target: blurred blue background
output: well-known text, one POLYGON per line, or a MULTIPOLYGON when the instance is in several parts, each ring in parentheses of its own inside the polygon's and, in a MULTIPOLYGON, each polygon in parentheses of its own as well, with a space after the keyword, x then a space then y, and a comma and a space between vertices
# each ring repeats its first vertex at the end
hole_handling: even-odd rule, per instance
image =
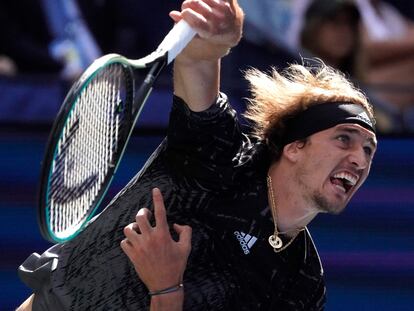
MULTIPOLYGON (((78 28, 52 24, 48 16, 55 14, 51 4, 76 3, 72 0, 32 0, 0 1, 0 133, 0 285, 0 311, 14 310, 31 292, 18 278, 15 270, 29 254, 35 251, 41 253, 51 245, 42 239, 36 223, 36 195, 41 164, 50 128, 69 87, 77 76, 96 55, 117 52, 131 58, 140 57, 154 49, 172 24, 166 17, 169 10, 179 8, 181 1, 161 0, 143 2, 127 0, 78 0, 78 12, 57 20, 69 23, 82 21, 78 28), (92 43, 81 40, 76 32, 65 33, 67 29, 82 29, 81 33, 89 32, 92 39, 93 53, 86 53, 92 43), (63 41, 67 50, 58 55, 56 48, 63 41), (77 57, 65 58, 66 52, 77 57)), ((406 25, 408 37, 392 35, 392 39, 385 39, 384 46, 398 47, 403 41, 410 47, 402 53, 393 51, 387 55, 395 55, 372 67, 339 67, 368 94, 374 106, 379 122, 379 145, 370 177, 341 216, 320 215, 311 225, 310 229, 320 253, 326 275, 328 298, 326 311, 358 310, 414 310, 414 69, 410 69, 414 59, 414 6, 412 1, 395 0, 391 1, 361 0, 356 2, 377 6, 384 3, 392 5, 405 15, 397 17, 406 25), (382 64, 395 68, 403 58, 407 60, 404 71, 392 70, 400 79, 391 78, 374 71, 368 76, 360 75, 361 70, 366 73, 382 64)), ((223 62, 222 88, 232 99, 233 104, 240 113, 245 109, 245 102, 241 99, 248 95, 246 82, 242 78, 242 70, 252 66, 266 71, 272 65, 282 70, 287 63, 302 62, 301 56, 317 56, 330 63, 321 51, 307 46, 293 46, 277 37, 288 37, 287 32, 270 27, 286 26, 296 4, 304 6, 314 1, 320 3, 310 14, 301 16, 305 31, 307 19, 312 18, 310 25, 329 25, 330 30, 336 29, 335 22, 339 20, 342 26, 349 21, 337 12, 343 7, 332 5, 327 11, 323 5, 342 2, 338 0, 303 0, 241 1, 251 10, 246 12, 246 36, 223 62), (254 9, 268 13, 274 23, 260 25, 265 31, 255 24, 254 9), (265 8, 267 4, 279 10, 274 14, 265 8)), ((139 169, 164 136, 171 99, 171 69, 166 69, 160 78, 144 110, 107 197, 106 202, 118 192, 139 169)), ((351 46, 353 58, 360 49, 366 56, 373 46, 379 51, 381 44, 355 39, 355 44, 362 42, 361 46, 351 46)), ((351 20, 356 25, 370 27, 358 5, 362 21, 351 20)), ((314 38, 319 38, 318 27, 313 27, 314 38)), ((333 39, 342 38, 338 32, 333 39)), ((361 28, 352 26, 353 32, 361 28)), ((266 20, 259 14, 259 21, 266 20)))

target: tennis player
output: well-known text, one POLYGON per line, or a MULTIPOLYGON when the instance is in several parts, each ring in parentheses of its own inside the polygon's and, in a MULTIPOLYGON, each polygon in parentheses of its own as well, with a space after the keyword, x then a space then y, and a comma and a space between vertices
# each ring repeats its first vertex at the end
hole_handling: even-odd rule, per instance
POLYGON ((21 277, 36 293, 27 303, 34 310, 144 310, 156 310, 322 310, 325 302, 325 288, 321 263, 307 226, 318 213, 340 214, 367 177, 376 147, 374 120, 372 109, 365 96, 342 75, 328 67, 308 68, 295 64, 282 73, 273 70, 269 75, 252 69, 246 76, 251 85, 252 97, 246 116, 252 121, 253 133, 244 134, 226 95, 219 90, 220 59, 238 42, 241 35, 243 15, 236 0, 185 0, 180 11, 169 14, 176 22, 183 17, 199 34, 174 62, 174 96, 167 139, 158 148, 142 170, 95 220, 79 235, 71 241, 54 246, 42 255, 33 254, 18 268, 21 277), (177 223, 192 226, 191 253, 188 259, 191 229, 186 226, 175 225, 171 237, 167 227, 177 223), (156 225, 149 224, 150 212, 153 200, 156 225), (161 192, 164 197, 165 209, 162 203, 161 192))

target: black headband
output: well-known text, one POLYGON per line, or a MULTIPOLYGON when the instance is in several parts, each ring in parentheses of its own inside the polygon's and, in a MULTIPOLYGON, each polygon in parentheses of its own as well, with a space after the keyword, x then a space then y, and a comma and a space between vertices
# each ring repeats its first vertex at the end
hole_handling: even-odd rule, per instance
POLYGON ((305 110, 286 121, 286 126, 285 135, 283 141, 283 146, 297 140, 303 139, 317 132, 322 131, 340 124, 347 123, 351 123, 358 124, 367 129, 375 133, 375 126, 373 120, 372 121, 363 106, 357 104, 346 102, 329 102, 310 106, 305 110))

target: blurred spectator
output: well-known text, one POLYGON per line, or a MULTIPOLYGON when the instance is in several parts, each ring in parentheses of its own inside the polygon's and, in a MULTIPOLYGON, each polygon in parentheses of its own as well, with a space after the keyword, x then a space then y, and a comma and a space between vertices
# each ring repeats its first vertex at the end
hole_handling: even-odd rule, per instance
POLYGON ((240 5, 243 9, 245 13, 245 18, 244 37, 249 41, 258 45, 275 44, 280 47, 296 52, 299 45, 299 33, 302 26, 304 12, 309 4, 310 0, 263 0, 259 1, 245 0, 239 0, 240 5))
MULTIPOLYGON (((404 118, 414 118, 414 23, 405 17, 395 8, 386 2, 377 0, 355 0, 361 12, 363 31, 363 38, 362 42, 367 61, 367 68, 366 81, 373 91, 381 98, 396 105, 404 118)), ((405 124, 408 128, 412 121, 408 122, 406 120, 405 124)), ((414 130, 411 126, 410 130, 414 130)))
POLYGON ((320 58, 329 65, 340 70, 355 79, 362 80, 362 76, 364 72, 363 61, 361 56, 359 32, 358 25, 360 17, 358 10, 354 4, 349 1, 333 0, 329 1, 323 0, 316 0, 311 3, 306 11, 302 30, 300 36, 301 49, 307 52, 310 52, 312 56, 316 56, 320 58))
POLYGON ((42 7, 39 1, 33 0, 21 0, 17 1, 0 1, 0 35, 2 42, 0 46, 0 54, 8 57, 8 64, 15 68, 13 71, 19 73, 35 73, 39 72, 48 73, 58 73, 62 69, 62 65, 52 57, 48 50, 48 46, 52 38, 43 15, 42 7))
POLYGON ((0 1, 0 32, 2 39, 2 44, 0 48, 0 53, 7 57, 2 62, 5 73, 54 73, 59 74, 64 78, 71 80, 75 78, 96 58, 101 55, 78 9, 76 0, 21 0, 17 1, 0 1))
POLYGON ((16 64, 18 73, 59 73, 64 70, 63 74, 68 75, 78 67, 84 68, 102 54, 113 53, 119 53, 131 58, 139 58, 154 50, 174 23, 167 17, 170 10, 180 8, 181 2, 166 0, 149 1, 144 4, 135 0, 20 0, 18 1, 0 1, 0 33, 2 37, 2 43, 0 47, 0 55, 6 55, 16 64))
MULTIPOLYGON (((168 13, 174 9, 179 9, 182 1, 160 0, 143 2, 135 0, 78 0, 78 4, 87 23, 89 28, 101 49, 103 54, 112 53, 117 53, 125 56, 129 58, 141 58, 154 50, 173 25, 173 21, 168 17, 168 13)), ((158 85, 171 86, 171 75, 169 71, 171 67, 163 71, 157 82, 158 85)))
POLYGON ((49 49, 53 57, 64 65, 60 75, 65 79, 72 80, 76 78, 97 58, 101 56, 101 52, 84 19, 81 11, 76 0, 41 0, 41 2, 49 30, 52 34, 53 38, 49 45, 49 49))
MULTIPOLYGON (((351 76, 359 86, 365 89, 376 109, 377 116, 379 120, 379 130, 385 132, 401 132, 401 118, 400 111, 390 103, 392 99, 373 91, 371 86, 365 87, 366 81, 371 82, 371 66, 370 59, 366 57, 365 42, 364 38, 361 34, 361 21, 365 17, 360 15, 359 8, 353 0, 264 0, 258 1, 240 0, 240 4, 244 9, 246 16, 244 36, 246 43, 255 45, 271 53, 274 57, 261 57, 259 53, 253 53, 260 56, 253 63, 248 57, 238 63, 251 65, 255 66, 258 61, 262 68, 266 65, 262 63, 267 62, 267 67, 274 65, 279 68, 283 67, 285 63, 298 61, 299 56, 317 56, 325 62, 351 76)), ((244 41, 240 44, 242 51, 244 41)), ((249 47, 248 51, 255 50, 249 47)), ((232 60, 229 58, 224 61, 232 60)))
POLYGON ((231 51, 230 56, 223 59, 222 74, 222 86, 228 91, 232 93, 237 92, 236 97, 242 98, 248 96, 248 84, 242 77, 242 72, 251 66, 263 71, 269 70, 271 65, 281 69, 285 68, 289 63, 300 62, 300 55, 298 51, 298 35, 302 16, 307 4, 311 0, 262 0, 258 1, 246 0, 239 0, 239 4, 243 8, 245 15, 244 29, 243 36, 237 48, 231 51))
POLYGON ((363 60, 361 56, 358 24, 360 16, 357 8, 351 1, 341 0, 266 0, 262 1, 240 0, 241 5, 245 11, 246 17, 245 36, 248 41, 264 46, 271 46, 280 49, 286 49, 290 51, 294 60, 299 55, 317 56, 328 64, 345 72, 355 77, 361 78, 363 73, 363 60))
POLYGON ((349 0, 314 0, 310 4, 305 13, 303 25, 300 35, 301 48, 304 55, 316 56, 329 65, 340 70, 346 74, 360 87, 364 89, 374 107, 378 121, 377 128, 381 133, 397 132, 401 132, 401 122, 399 112, 387 100, 379 98, 370 89, 365 87, 365 82, 367 78, 367 65, 361 41, 362 37, 360 29, 360 21, 361 17, 358 8, 354 2, 349 0))
POLYGON ((17 72, 16 64, 14 62, 11 58, 5 55, 0 55, 0 75, 7 76, 14 76, 17 72))
POLYGON ((182 1, 160 0, 143 2, 135 0, 78 0, 78 3, 84 17, 91 31, 102 49, 104 54, 116 52, 124 55, 130 58, 139 58, 153 51, 173 25, 173 21, 168 17, 168 13, 174 9, 179 9, 182 1))

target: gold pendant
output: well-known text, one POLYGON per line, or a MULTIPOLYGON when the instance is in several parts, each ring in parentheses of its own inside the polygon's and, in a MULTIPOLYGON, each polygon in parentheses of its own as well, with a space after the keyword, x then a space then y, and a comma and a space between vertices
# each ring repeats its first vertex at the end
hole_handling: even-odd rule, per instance
POLYGON ((280 237, 276 235, 270 235, 268 239, 269 244, 276 250, 276 249, 280 249, 283 245, 283 243, 280 237))

